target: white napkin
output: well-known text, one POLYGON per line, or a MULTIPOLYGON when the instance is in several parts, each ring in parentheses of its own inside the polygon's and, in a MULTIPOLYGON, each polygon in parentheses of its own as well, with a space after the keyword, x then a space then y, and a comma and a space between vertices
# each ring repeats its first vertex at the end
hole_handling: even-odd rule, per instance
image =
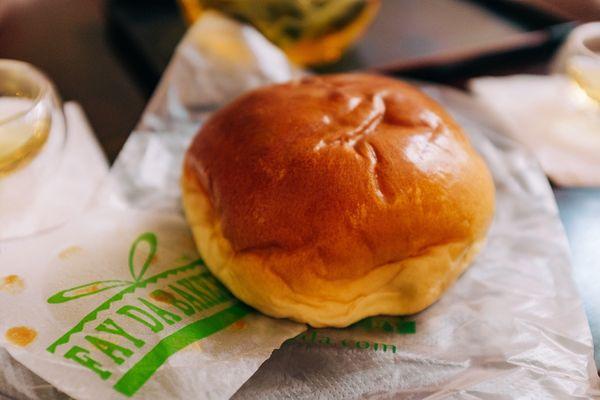
POLYGON ((0 204, 0 241, 31 235, 54 227, 72 218, 83 211, 101 182, 108 172, 108 163, 91 129, 83 110, 76 102, 65 103, 64 111, 68 129, 66 141, 55 171, 48 174, 42 183, 42 187, 37 186, 40 182, 35 181, 36 177, 29 179, 25 170, 18 172, 18 177, 9 176, 3 179, 11 179, 15 182, 0 182, 4 185, 3 190, 11 190, 11 184, 21 185, 24 190, 18 189, 15 193, 3 194, 3 200, 0 204))
POLYGON ((560 75, 543 76, 529 75, 517 75, 508 77, 496 78, 489 77, 473 79, 470 83, 470 88, 478 99, 504 127, 508 134, 528 147, 537 158, 544 171, 555 183, 565 186, 600 186, 600 106, 584 95, 567 77, 560 75))

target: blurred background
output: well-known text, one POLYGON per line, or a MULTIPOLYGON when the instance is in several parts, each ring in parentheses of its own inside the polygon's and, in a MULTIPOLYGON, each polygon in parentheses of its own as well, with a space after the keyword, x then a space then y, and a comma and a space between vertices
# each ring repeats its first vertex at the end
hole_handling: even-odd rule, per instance
MULTIPOLYGON (((56 84, 65 100, 76 99, 84 108, 99 140, 110 160, 114 159, 141 114, 144 106, 186 27, 180 4, 172 0, 0 0, 0 57, 27 61, 45 71, 56 84)), ((319 69, 329 71, 369 68, 381 69, 401 75, 460 85, 469 77, 481 74, 499 75, 520 72, 544 72, 557 44, 577 21, 600 20, 600 0, 539 0, 517 1, 492 0, 484 1, 454 0, 383 0, 374 21, 363 38, 338 62, 319 69)))

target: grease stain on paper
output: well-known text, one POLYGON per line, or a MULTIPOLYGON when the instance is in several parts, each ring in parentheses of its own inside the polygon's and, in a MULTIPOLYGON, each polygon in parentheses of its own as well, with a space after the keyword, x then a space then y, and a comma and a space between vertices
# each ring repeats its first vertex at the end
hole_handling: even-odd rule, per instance
POLYGON ((230 330, 237 331, 238 331, 242 330, 246 328, 247 324, 244 320, 239 320, 230 325, 230 330))
POLYGON ((61 251, 58 255, 58 259, 65 260, 70 258, 83 251, 82 247, 76 246, 69 246, 61 251))
POLYGON ((98 284, 93 284, 95 285, 87 286, 85 287, 80 289, 73 292, 73 295, 78 296, 87 294, 92 293, 98 292, 100 288, 100 285, 98 284))
POLYGON ((150 295, 151 298, 157 301, 169 304, 173 304, 175 300, 175 298, 172 294, 159 289, 152 292, 150 295))
POLYGON ((25 347, 32 343, 37 337, 37 333, 34 329, 24 326, 16 326, 8 329, 5 334, 5 337, 9 343, 21 347, 25 347))
POLYGON ((9 275, 0 279, 0 291, 4 291, 11 294, 15 294, 19 293, 24 289, 25 285, 24 280, 17 275, 9 275))

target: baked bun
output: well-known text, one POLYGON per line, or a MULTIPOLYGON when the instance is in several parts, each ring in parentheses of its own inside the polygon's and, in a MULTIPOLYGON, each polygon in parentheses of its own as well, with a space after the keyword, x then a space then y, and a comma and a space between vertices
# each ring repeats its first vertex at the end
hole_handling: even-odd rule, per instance
POLYGON ((201 129, 186 154, 182 182, 184 208, 200 252, 210 270, 241 300, 270 316, 290 318, 317 327, 344 327, 367 316, 413 314, 434 303, 466 268, 482 245, 494 211, 494 186, 489 171, 460 128, 441 106, 417 89, 393 79, 367 74, 345 74, 306 78, 289 83, 269 86, 247 93, 214 114, 201 129))

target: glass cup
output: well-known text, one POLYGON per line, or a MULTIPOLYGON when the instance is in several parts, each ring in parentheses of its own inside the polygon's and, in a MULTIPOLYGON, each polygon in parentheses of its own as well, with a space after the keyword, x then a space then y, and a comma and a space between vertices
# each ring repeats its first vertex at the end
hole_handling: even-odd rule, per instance
POLYGON ((559 52, 554 65, 554 72, 563 73, 567 75, 571 80, 573 84, 573 98, 579 103, 583 105, 592 106, 597 112, 597 107, 600 106, 600 22, 595 22, 582 25, 574 29, 565 43, 559 52))
POLYGON ((380 0, 263 0, 259 1, 239 0, 178 0, 186 20, 190 25, 207 9, 217 10, 237 19, 249 23, 259 30, 265 37, 283 50, 292 61, 300 65, 308 66, 331 63, 337 61, 348 47, 361 37, 376 16, 380 6, 380 0))
POLYGON ((572 56, 567 62, 566 72, 573 80, 589 97, 597 102, 600 102, 600 29, 597 36, 586 38, 582 43, 583 47, 581 52, 572 56))
POLYGON ((21 237, 25 232, 33 233, 42 226, 47 229, 48 223, 43 224, 33 220, 35 212, 44 201, 43 195, 51 195, 51 181, 61 158, 66 138, 66 125, 61 102, 53 85, 44 74, 29 64, 20 61, 0 59, 0 239, 12 238, 13 234, 21 237))

